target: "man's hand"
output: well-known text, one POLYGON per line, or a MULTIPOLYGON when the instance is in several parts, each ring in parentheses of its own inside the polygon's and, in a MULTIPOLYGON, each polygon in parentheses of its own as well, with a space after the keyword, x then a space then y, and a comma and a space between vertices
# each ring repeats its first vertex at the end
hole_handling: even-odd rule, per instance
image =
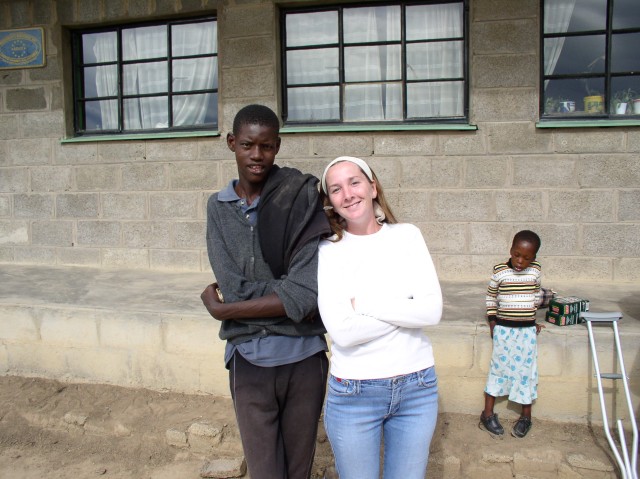
POLYGON ((204 305, 211 316, 218 320, 224 320, 221 316, 223 306, 221 294, 218 294, 219 289, 217 283, 212 283, 205 288, 200 297, 204 305))
POLYGON ((211 316, 219 321, 243 319, 259 319, 286 316, 286 312, 283 303, 275 293, 271 293, 265 296, 248 300, 233 302, 225 302, 221 293, 218 293, 218 283, 212 283, 205 288, 201 295, 201 299, 211 316))
POLYGON ((537 323, 535 324, 536 328, 536 334, 540 334, 541 330, 546 327, 546 326, 542 324, 537 323))

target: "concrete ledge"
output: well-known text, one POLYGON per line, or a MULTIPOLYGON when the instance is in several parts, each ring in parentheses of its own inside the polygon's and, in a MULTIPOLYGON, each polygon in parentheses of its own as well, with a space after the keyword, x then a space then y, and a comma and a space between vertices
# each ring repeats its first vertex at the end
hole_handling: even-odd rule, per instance
MULTIPOLYGON (((0 374, 47 378, 75 382, 100 383, 199 394, 229 395, 227 372, 223 365, 224 342, 218 339, 218 323, 209 316, 199 300, 200 291, 213 279, 211 274, 13 265, 0 266, 0 374)), ((445 309, 441 324, 426 331, 434 343, 441 396, 441 411, 477 414, 483 406, 483 391, 491 353, 489 331, 484 319, 485 282, 443 282, 445 309)), ((539 339, 539 397, 534 407, 534 415, 539 418, 573 422, 601 422, 600 406, 586 329, 583 325, 559 327, 547 323, 539 339)), ((546 285, 565 295, 575 295, 591 300, 591 311, 622 311, 624 316, 620 328, 624 359, 634 404, 638 404, 640 393, 640 286, 632 283, 559 283, 546 285)), ((595 332, 602 372, 612 372, 616 366, 611 328, 598 327, 595 332)), ((624 421, 628 415, 621 382, 604 381, 607 407, 624 421)), ((518 407, 502 399, 498 404, 498 411, 508 408, 518 414, 518 407)))

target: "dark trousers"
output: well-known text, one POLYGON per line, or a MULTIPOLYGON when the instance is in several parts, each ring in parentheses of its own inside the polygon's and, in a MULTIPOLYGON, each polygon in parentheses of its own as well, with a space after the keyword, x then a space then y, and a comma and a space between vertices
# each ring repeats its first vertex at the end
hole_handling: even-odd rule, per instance
POLYGON ((321 352, 296 363, 273 367, 261 367, 251 364, 236 351, 230 365, 230 387, 247 465, 252 479, 306 479, 310 477, 314 456, 318 425, 324 399, 328 367, 328 361, 325 353, 321 352))

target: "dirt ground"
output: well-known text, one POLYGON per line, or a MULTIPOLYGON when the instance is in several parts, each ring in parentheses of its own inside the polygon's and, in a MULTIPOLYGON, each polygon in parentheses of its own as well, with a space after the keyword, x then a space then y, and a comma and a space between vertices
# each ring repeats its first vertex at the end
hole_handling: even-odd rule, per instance
MULTIPOLYGON (((69 384, 48 380, 19 377, 0 377, 0 479, 136 478, 165 479, 199 478, 205 464, 216 457, 236 458, 242 456, 231 403, 225 398, 164 393, 103 385, 69 384), (169 441, 168 430, 178 436, 194 424, 210 424, 219 434, 215 448, 204 452, 186 444, 176 444, 176 437, 169 441)), ((477 427, 477 417, 461 414, 441 414, 433 442, 427 477, 567 477, 617 477, 608 446, 601 430, 583 425, 534 420, 534 427, 525 439, 515 439, 508 434, 496 439, 477 427)), ((320 427, 314 478, 330 477, 332 459, 328 442, 320 427)), ((517 417, 516 411, 506 411, 500 416, 507 432, 517 417)))

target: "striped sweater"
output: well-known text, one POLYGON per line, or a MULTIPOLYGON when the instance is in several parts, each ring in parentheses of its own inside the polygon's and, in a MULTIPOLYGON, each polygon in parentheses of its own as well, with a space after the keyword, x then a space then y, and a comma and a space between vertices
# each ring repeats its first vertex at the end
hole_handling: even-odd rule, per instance
POLYGON ((487 315, 489 319, 495 319, 498 324, 511 327, 523 327, 535 325, 535 314, 541 299, 541 265, 533 260, 526 269, 519 271, 513 269, 510 261, 498 264, 494 268, 488 287, 486 298, 487 315))

